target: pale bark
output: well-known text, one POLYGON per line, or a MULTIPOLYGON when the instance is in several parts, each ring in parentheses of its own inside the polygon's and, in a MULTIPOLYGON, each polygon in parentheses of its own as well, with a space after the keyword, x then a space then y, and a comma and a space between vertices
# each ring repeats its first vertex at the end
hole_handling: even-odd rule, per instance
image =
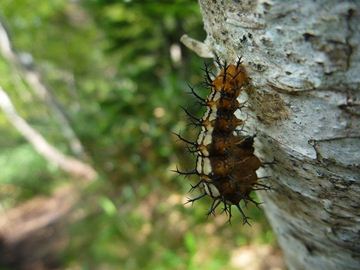
POLYGON ((65 139, 66 139, 73 153, 79 157, 85 159, 87 158, 83 147, 72 127, 65 112, 50 89, 42 81, 40 73, 34 69, 34 64, 31 57, 27 57, 32 61, 26 64, 14 50, 7 32, 0 20, 0 51, 4 58, 17 69, 34 92, 39 98, 47 104, 49 108, 53 111, 54 115, 59 123, 65 139))
POLYGON ((360 75, 360 2, 328 0, 316 1, 265 1, 225 1, 199 0, 207 37, 203 45, 187 40, 187 45, 204 57, 215 53, 229 62, 233 62, 238 56, 242 56, 253 85, 253 91, 248 93, 249 99, 247 129, 257 134, 257 155, 265 161, 276 160, 275 164, 258 173, 270 175, 267 183, 274 187, 272 191, 261 192, 264 208, 284 253, 289 269, 360 269, 360 75), (203 53, 208 47, 209 53, 203 53))
POLYGON ((97 175, 96 171, 89 165, 79 160, 65 155, 53 146, 47 142, 45 138, 28 124, 24 119, 19 116, 14 107, 9 97, 5 91, 0 87, 0 107, 3 111, 11 124, 29 141, 39 154, 43 156, 47 160, 54 163, 61 169, 75 177, 79 177, 88 180, 94 180, 97 175))

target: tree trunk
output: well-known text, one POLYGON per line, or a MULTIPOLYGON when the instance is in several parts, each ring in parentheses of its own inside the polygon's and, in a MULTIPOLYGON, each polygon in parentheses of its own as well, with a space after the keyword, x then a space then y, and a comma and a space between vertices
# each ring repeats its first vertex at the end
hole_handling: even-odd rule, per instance
POLYGON ((269 175, 268 183, 274 190, 261 192, 264 208, 281 245, 289 269, 360 269, 360 82, 360 2, 328 0, 316 1, 265 1, 229 1, 199 0, 207 37, 204 43, 188 42, 190 38, 184 37, 183 42, 201 55, 211 55, 212 51, 228 62, 234 62, 238 56, 242 56, 253 85, 253 91, 248 93, 248 129, 257 134, 257 155, 267 162, 275 160, 274 164, 266 167, 261 173, 269 175))

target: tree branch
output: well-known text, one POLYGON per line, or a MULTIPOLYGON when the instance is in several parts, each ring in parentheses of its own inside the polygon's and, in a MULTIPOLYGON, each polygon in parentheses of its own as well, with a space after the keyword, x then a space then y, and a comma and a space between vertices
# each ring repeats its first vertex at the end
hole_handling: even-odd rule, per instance
POLYGON ((55 115, 61 127, 64 136, 67 140, 69 144, 71 150, 75 155, 84 159, 87 158, 83 147, 80 141, 73 130, 66 114, 57 100, 50 89, 43 84, 40 74, 35 70, 34 71, 33 66, 32 59, 30 63, 25 63, 18 54, 14 51, 11 41, 7 32, 4 26, 0 20, 0 50, 5 59, 6 59, 14 66, 18 69, 23 76, 26 81, 30 86, 39 98, 45 102, 51 108, 55 115))
POLYGON ((45 138, 28 124, 24 119, 19 116, 11 101, 9 97, 0 85, 0 107, 3 111, 10 122, 33 146, 37 152, 45 158, 45 159, 54 163, 60 168, 66 172, 76 177, 80 177, 86 180, 94 180, 97 176, 96 171, 89 165, 72 157, 66 156, 53 146, 47 142, 45 138))

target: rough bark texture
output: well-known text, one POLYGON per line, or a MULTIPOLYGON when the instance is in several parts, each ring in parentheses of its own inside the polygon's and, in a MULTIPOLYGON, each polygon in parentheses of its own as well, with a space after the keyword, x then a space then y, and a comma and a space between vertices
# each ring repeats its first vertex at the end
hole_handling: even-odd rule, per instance
POLYGON ((253 91, 248 93, 248 128, 257 134, 256 146, 260 157, 267 162, 275 159, 276 163, 263 171, 270 177, 268 183, 274 187, 273 191, 261 193, 266 213, 282 247, 289 269, 360 269, 360 55, 359 47, 360 33, 360 2, 328 0, 316 1, 261 1, 199 0, 207 36, 203 45, 193 42, 188 42, 196 52, 208 48, 210 52, 201 55, 210 55, 212 51, 230 62, 242 55, 253 85, 253 91))

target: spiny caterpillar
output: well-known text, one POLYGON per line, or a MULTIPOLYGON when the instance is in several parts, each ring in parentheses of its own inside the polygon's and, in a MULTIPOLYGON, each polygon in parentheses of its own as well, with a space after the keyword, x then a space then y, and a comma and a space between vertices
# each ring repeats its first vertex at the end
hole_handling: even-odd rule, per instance
POLYGON ((190 87, 192 94, 198 99, 201 104, 207 108, 203 117, 199 119, 192 115, 185 109, 184 110, 194 124, 202 128, 195 142, 190 141, 177 134, 178 138, 187 143, 190 151, 196 154, 196 165, 194 170, 187 172, 182 172, 177 169, 176 172, 182 175, 195 175, 199 176, 200 180, 192 189, 199 188, 204 192, 199 196, 188 201, 193 202, 207 195, 214 199, 207 215, 215 214, 215 210, 222 202, 224 206, 223 210, 229 217, 229 222, 231 219, 231 206, 235 205, 242 215, 244 223, 248 223, 248 218, 243 211, 240 205, 242 200, 246 205, 249 201, 258 206, 259 203, 253 200, 250 195, 253 190, 268 189, 269 187, 263 184, 258 183, 258 179, 256 171, 261 165, 260 161, 254 154, 254 149, 253 145, 255 136, 247 136, 243 134, 243 130, 236 127, 244 127, 245 120, 238 119, 235 115, 235 111, 243 107, 244 103, 241 104, 237 99, 242 91, 249 86, 250 82, 245 70, 241 63, 241 58, 234 64, 224 64, 217 58, 217 63, 220 68, 219 74, 212 80, 209 69, 205 64, 205 84, 209 87, 211 91, 206 100, 200 96, 190 87))

